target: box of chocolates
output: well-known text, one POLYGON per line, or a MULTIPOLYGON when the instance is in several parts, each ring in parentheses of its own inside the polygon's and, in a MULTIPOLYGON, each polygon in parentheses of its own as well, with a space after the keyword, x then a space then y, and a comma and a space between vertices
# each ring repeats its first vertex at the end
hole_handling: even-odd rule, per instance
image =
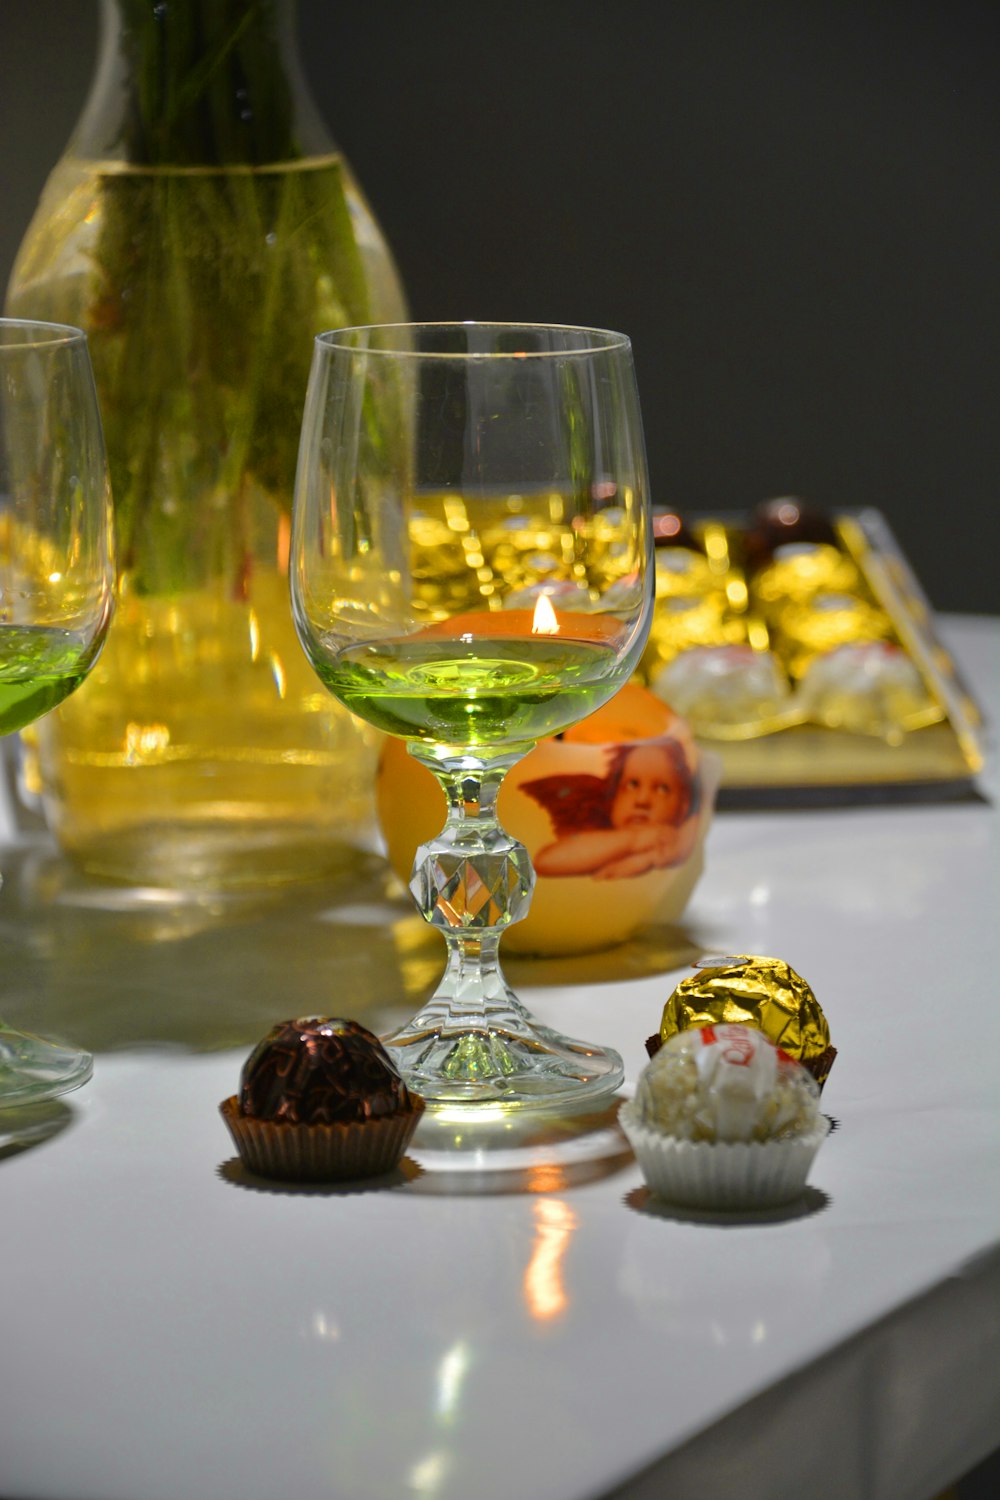
POLYGON ((982 716, 935 631, 931 608, 879 511, 823 513, 792 497, 764 503, 749 516, 685 519, 670 511, 656 515, 657 593, 654 621, 640 674, 648 686, 688 720, 698 740, 718 751, 724 764, 721 804, 857 795, 961 795, 982 766, 982 716))

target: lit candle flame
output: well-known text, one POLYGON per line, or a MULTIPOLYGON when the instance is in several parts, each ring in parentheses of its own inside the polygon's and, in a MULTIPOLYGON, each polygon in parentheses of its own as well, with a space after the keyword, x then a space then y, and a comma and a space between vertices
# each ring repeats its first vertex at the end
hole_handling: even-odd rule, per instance
POLYGON ((532 619, 531 634, 559 634, 559 624, 553 607, 547 595, 541 594, 537 599, 532 619))

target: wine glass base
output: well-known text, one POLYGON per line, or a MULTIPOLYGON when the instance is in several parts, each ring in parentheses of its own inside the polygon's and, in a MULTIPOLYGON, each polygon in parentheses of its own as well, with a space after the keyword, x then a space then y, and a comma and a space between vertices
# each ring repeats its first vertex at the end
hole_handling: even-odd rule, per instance
POLYGON ((615 1051, 566 1037, 537 1024, 513 1030, 495 1026, 480 1030, 422 1030, 412 1022, 383 1041, 409 1088, 422 1096, 429 1108, 493 1106, 508 1110, 571 1110, 594 1107, 595 1101, 614 1093, 624 1079, 623 1061, 615 1051))
POLYGON ((0 1024, 0 1110, 45 1101, 80 1087, 90 1079, 93 1069, 93 1059, 90 1053, 56 1044, 26 1033, 19 1032, 0 1024))

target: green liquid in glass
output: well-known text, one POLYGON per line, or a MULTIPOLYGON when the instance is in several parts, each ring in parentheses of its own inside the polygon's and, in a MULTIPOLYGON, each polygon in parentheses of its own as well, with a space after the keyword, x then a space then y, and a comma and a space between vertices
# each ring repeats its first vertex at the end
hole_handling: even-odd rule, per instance
POLYGON ((385 732, 413 740, 473 748, 532 742, 570 726, 607 700, 619 685, 618 653, 609 646, 541 636, 530 638, 483 637, 477 640, 390 640, 344 649, 334 659, 314 658, 316 670, 328 688, 348 709, 385 732))
POLYGON ((51 710, 75 689, 86 675, 93 654, 82 637, 68 630, 42 626, 22 626, 0 625, 0 734, 8 734, 20 729, 51 710))

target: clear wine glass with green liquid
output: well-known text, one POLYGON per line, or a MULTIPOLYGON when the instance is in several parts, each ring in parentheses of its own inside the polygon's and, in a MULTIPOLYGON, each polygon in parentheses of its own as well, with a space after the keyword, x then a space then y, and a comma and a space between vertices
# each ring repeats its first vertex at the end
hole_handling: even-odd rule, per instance
POLYGON ((624 1072, 616 1052, 561 1035, 532 1017, 504 979, 497 951, 506 927, 526 915, 535 878, 527 851, 497 823, 496 802, 504 775, 542 737, 557 734, 602 705, 632 675, 648 632, 654 584, 646 463, 630 341, 619 333, 566 327, 463 323, 357 328, 322 334, 316 341, 303 423, 292 530, 291 589, 297 632, 317 675, 339 701, 378 729, 404 738, 412 755, 435 774, 447 797, 448 813, 442 833, 417 852, 410 888, 421 913, 445 935, 447 958, 443 982, 411 1021, 385 1040, 406 1080, 434 1107, 572 1108, 614 1091, 624 1072))
MULTIPOLYGON (((100 652, 110 619, 114 592, 111 501, 102 430, 85 334, 72 327, 0 318, 0 735, 13 734, 56 706, 83 681, 100 652)), ((80 1085, 91 1075, 92 1059, 88 1053, 14 1030, 0 1021, 0 1109, 47 1099, 80 1085)))

